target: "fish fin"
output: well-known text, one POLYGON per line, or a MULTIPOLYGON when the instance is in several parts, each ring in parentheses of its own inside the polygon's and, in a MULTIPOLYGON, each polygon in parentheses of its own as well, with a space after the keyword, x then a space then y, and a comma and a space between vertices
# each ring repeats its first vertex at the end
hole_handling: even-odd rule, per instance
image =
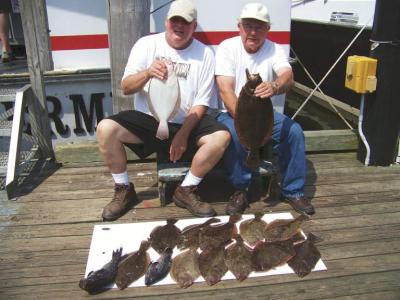
POLYGON ((246 165, 251 168, 255 168, 259 166, 260 161, 258 153, 258 151, 250 151, 249 155, 247 157, 246 161, 246 165))
POLYGON ((169 135, 168 122, 164 120, 160 120, 158 129, 157 130, 156 137, 161 140, 163 140, 168 139, 169 135))

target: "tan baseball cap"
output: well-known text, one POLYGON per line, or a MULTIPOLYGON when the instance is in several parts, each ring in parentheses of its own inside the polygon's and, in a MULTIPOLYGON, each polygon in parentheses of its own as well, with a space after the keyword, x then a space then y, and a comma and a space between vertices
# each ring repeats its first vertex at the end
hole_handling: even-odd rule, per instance
POLYGON ((247 3, 243 8, 240 17, 240 19, 245 19, 247 18, 252 19, 256 19, 266 23, 270 23, 270 19, 267 7, 264 5, 260 3, 247 3))
POLYGON ((196 19, 197 19, 197 11, 192 1, 188 0, 177 0, 171 3, 171 5, 166 18, 170 19, 177 16, 184 18, 189 23, 196 19))

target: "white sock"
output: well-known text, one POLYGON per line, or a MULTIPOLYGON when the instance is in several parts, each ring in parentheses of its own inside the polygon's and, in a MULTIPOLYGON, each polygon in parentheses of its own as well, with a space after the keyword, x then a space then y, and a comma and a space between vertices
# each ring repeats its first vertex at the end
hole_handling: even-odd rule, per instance
POLYGON ((182 186, 196 186, 201 182, 203 178, 197 177, 192 174, 190 170, 189 170, 184 179, 181 185, 182 186))
POLYGON ((129 185, 129 183, 128 174, 126 170, 125 172, 116 174, 111 174, 116 184, 120 184, 129 185))

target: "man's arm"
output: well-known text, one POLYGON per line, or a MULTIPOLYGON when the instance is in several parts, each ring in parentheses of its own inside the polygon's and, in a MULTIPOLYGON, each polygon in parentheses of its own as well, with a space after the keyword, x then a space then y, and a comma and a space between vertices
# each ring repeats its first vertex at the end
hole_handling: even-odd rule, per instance
POLYGON ((277 77, 275 81, 266 81, 257 86, 254 92, 255 96, 263 98, 271 97, 272 96, 277 95, 288 92, 294 84, 293 73, 291 68, 287 67, 283 67, 277 71, 277 77))
POLYGON ((191 132, 197 125, 207 111, 207 106, 197 105, 191 108, 188 113, 182 126, 178 131, 174 137, 171 144, 170 151, 170 161, 175 162, 181 158, 183 154, 187 149, 187 143, 189 136, 191 132))
POLYGON ((121 85, 124 95, 128 95, 133 94, 137 92, 142 89, 145 84, 153 77, 156 77, 162 80, 166 79, 168 73, 167 68, 164 62, 160 60, 155 60, 150 66, 150 67, 135 74, 130 75, 122 80, 121 85))
POLYGON ((230 114, 234 119, 235 116, 235 111, 237 99, 234 88, 235 82, 235 81, 234 77, 218 75, 217 74, 216 79, 217 85, 219 90, 219 94, 226 108, 230 114))

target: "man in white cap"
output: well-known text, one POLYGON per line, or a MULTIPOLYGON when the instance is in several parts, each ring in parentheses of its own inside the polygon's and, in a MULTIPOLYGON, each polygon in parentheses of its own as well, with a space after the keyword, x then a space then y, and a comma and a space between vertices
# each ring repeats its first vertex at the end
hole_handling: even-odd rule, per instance
MULTIPOLYGON (((263 81, 255 90, 255 95, 262 98, 270 97, 287 92, 294 83, 292 70, 283 48, 279 45, 267 39, 266 35, 270 29, 270 17, 267 9, 262 3, 248 3, 243 8, 238 22, 239 36, 225 40, 219 45, 216 55, 216 79, 223 105, 223 111, 217 116, 218 121, 227 126, 230 131, 232 140, 224 155, 224 164, 230 175, 230 180, 236 191, 231 197, 225 212, 230 214, 243 212, 248 205, 247 194, 247 189, 251 180, 251 170, 246 166, 245 161, 248 152, 240 143, 234 127, 235 107, 239 93, 246 81, 245 69, 247 68, 252 74, 259 73, 263 81)), ((272 138, 274 149, 278 152, 279 166, 282 175, 281 186, 281 193, 284 199, 299 213, 314 214, 314 209, 310 202, 304 197, 304 189, 306 169, 304 135, 301 126, 286 116, 275 111, 272 138)))
POLYGON ((205 113, 216 98, 214 82, 215 59, 212 50, 192 37, 197 25, 197 11, 192 2, 188 0, 177 0, 171 4, 165 23, 166 31, 141 38, 136 42, 131 51, 122 80, 122 88, 125 94, 135 94, 135 110, 124 111, 101 121, 97 128, 97 136, 100 151, 115 180, 115 191, 113 199, 103 210, 103 219, 108 221, 117 219, 139 202, 134 187, 128 179, 126 154, 123 145, 142 144, 141 152, 136 148, 132 149, 142 158, 154 152, 163 153, 173 162, 192 159, 191 167, 183 182, 174 192, 173 199, 176 205, 187 209, 195 215, 201 217, 213 216, 217 213, 208 203, 202 202, 197 193, 197 187, 202 179, 222 157, 223 153, 231 140, 227 128, 205 113), (165 61, 171 62, 178 78, 181 102, 179 110, 168 124, 170 138, 162 141, 156 138, 158 122, 150 113, 146 100, 148 96, 149 80, 153 78, 166 79, 168 73, 165 61))

